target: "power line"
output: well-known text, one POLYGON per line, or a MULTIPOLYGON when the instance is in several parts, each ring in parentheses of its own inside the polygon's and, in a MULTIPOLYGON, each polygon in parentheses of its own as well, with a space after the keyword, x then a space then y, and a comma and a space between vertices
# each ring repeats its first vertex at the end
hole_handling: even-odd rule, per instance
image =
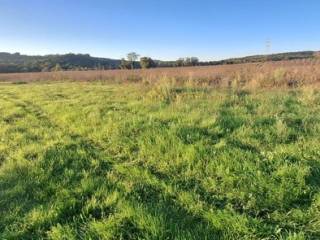
POLYGON ((269 55, 271 53, 272 41, 269 39, 267 39, 265 43, 266 50, 266 54, 269 55))

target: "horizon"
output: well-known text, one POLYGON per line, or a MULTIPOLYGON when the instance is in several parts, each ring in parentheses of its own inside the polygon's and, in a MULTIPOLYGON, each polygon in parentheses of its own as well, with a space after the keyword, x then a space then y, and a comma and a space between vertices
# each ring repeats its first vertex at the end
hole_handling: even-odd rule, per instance
MULTIPOLYGON (((96 56, 89 53, 76 53, 72 52, 60 53, 38 54, 33 55, 20 52, 12 52, 0 51, 0 53, 18 54, 26 56, 38 56, 42 57, 49 56, 60 55, 60 56, 69 54, 80 55, 89 55, 90 57, 97 58, 107 59, 114 60, 120 60, 123 58, 111 58, 107 56, 106 57, 96 56)), ((269 53, 263 54, 265 53, 259 54, 248 55, 240 56, 236 56, 219 59, 211 60, 205 60, 199 59, 200 62, 208 62, 212 61, 213 62, 217 61, 217 62, 230 59, 244 58, 247 57, 262 56, 273 55, 290 53, 309 52, 313 52, 317 53, 320 52, 320 50, 300 50, 302 51, 282 52, 269 53)), ((179 59, 172 60, 160 59, 156 58, 152 58, 153 60, 160 61, 169 62, 178 60, 179 59)), ((198 57, 196 56, 184 56, 187 57, 198 57)), ((123 59, 126 59, 126 56, 124 56, 123 59)), ((139 57, 143 57, 141 56, 139 55, 139 57)))
POLYGON ((1 52, 19 53, 27 55, 43 55, 75 53, 80 54, 89 54, 95 57, 118 59, 124 58, 128 52, 134 51, 141 55, 164 61, 173 61, 181 57, 196 56, 202 61, 213 61, 231 58, 289 52, 308 51, 318 51, 320 39, 318 28, 320 21, 317 16, 320 9, 320 3, 316 1, 310 1, 306 4, 296 0, 292 1, 285 0, 280 3, 274 0, 270 1, 257 2, 250 0, 239 2, 226 1, 222 2, 204 0, 196 3, 181 1, 170 2, 169 0, 154 2, 143 0, 136 2, 125 1, 119 2, 112 0, 107 1, 97 0, 93 4, 86 1, 73 1, 66 2, 59 0, 44 3, 38 0, 33 0, 26 2, 19 0, 13 1, 3 0, 0 9, 0 26, 2 30, 2 35, 0 40, 1 52))

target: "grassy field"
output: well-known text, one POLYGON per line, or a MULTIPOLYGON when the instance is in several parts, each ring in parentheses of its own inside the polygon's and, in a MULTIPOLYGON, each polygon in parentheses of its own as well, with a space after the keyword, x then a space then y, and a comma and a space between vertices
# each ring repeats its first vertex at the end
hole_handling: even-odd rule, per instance
POLYGON ((187 87, 171 87, 164 84, 154 87, 143 87, 139 84, 105 84, 82 83, 22 84, 0 84, 0 239, 260 239, 282 239, 295 240, 320 239, 320 92, 314 89, 300 88, 288 90, 248 91, 187 87))

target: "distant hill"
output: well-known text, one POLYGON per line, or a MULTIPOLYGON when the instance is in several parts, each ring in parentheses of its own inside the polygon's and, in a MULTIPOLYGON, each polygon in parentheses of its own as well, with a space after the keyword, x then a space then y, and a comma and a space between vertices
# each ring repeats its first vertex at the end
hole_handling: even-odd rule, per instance
MULTIPOLYGON (((320 52, 318 51, 301 51, 299 52, 291 52, 281 53, 266 55, 256 55, 237 58, 231 58, 222 60, 214 61, 206 61, 198 62, 197 66, 198 65, 202 66, 215 65, 236 64, 249 63, 261 62, 272 61, 295 60, 302 59, 309 59, 317 57, 320 57, 320 52)), ((168 67, 177 65, 175 61, 156 61, 157 65, 163 67, 168 67)))
POLYGON ((316 51, 301 51, 299 52, 291 52, 281 53, 266 55, 256 55, 238 58, 233 58, 217 61, 203 62, 200 64, 207 65, 217 65, 230 64, 251 63, 257 62, 274 61, 292 60, 303 59, 307 59, 314 58, 319 55, 320 52, 316 51))
MULTIPOLYGON (((0 52, 0 73, 27 72, 53 71, 64 70, 78 70, 101 69, 116 69, 120 68, 121 60, 114 59, 93 57, 88 54, 72 54, 74 53, 59 55, 31 56, 18 53, 13 54, 4 52, 0 52)), ((313 51, 305 51, 301 52, 293 52, 265 55, 258 55, 239 58, 233 58, 217 61, 197 62, 197 65, 205 66, 206 65, 215 65, 232 64, 256 62, 275 61, 299 59, 308 59, 320 56, 319 52, 313 51)), ((173 67, 177 66, 177 61, 163 61, 155 60, 156 66, 159 67, 173 67)), ((135 65, 140 66, 137 62, 135 65)))
POLYGON ((9 54, 11 53, 0 52, 0 72, 38 72, 42 71, 63 70, 75 70, 98 69, 113 69, 118 68, 120 64, 120 60, 93 57, 88 54, 72 54, 56 55, 34 56, 22 55, 19 53, 9 54))

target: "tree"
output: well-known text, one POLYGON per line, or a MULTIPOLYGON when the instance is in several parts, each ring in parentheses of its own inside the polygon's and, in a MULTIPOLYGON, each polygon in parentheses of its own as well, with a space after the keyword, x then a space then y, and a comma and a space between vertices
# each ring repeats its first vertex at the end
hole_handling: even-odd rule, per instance
POLYGON ((178 58, 180 59, 176 60, 175 65, 179 67, 184 66, 195 66, 199 65, 199 59, 196 57, 187 57, 185 58, 178 58))
POLYGON ((148 57, 143 57, 141 58, 140 59, 140 64, 141 68, 152 68, 156 66, 155 62, 150 58, 148 57))
POLYGON ((190 60, 192 66, 197 66, 199 63, 199 59, 196 57, 191 57, 190 60))
POLYGON ((131 69, 134 69, 134 62, 138 59, 139 55, 137 53, 133 52, 129 53, 128 52, 127 57, 128 60, 131 64, 131 69))
POLYGON ((182 67, 184 64, 184 59, 182 58, 178 58, 180 59, 176 60, 175 65, 178 67, 182 67))
POLYGON ((123 69, 130 69, 131 67, 131 66, 130 62, 129 62, 123 58, 122 57, 120 64, 120 68, 123 69))

